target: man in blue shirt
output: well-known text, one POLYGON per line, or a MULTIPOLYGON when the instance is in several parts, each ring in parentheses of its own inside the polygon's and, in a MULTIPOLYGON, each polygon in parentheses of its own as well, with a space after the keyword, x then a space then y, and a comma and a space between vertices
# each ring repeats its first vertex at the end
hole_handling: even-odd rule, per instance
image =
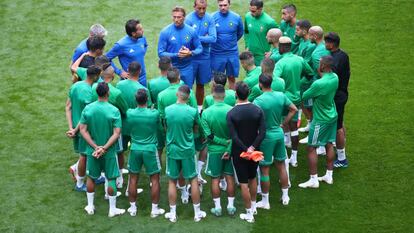
POLYGON ((218 0, 219 11, 214 12, 212 16, 215 22, 217 34, 217 41, 211 47, 211 66, 213 71, 218 72, 225 72, 228 77, 229 83, 229 88, 234 89, 235 87, 235 79, 238 75, 240 66, 238 56, 238 47, 237 42, 243 35, 243 23, 241 17, 237 14, 229 10, 230 6, 230 0, 218 0))
POLYGON ((199 37, 201 43, 203 47, 203 50, 201 54, 193 57, 193 71, 197 86, 196 87, 196 92, 197 104, 201 110, 204 97, 204 85, 210 82, 211 78, 210 55, 210 50, 211 44, 216 42, 216 37, 217 39, 215 24, 210 14, 206 13, 207 4, 207 0, 194 0, 194 11, 187 16, 184 22, 195 30, 199 37))
POLYGON ((91 26, 89 32, 89 37, 84 39, 80 43, 76 48, 72 57, 71 64, 72 64, 83 54, 89 51, 88 50, 87 40, 90 38, 95 37, 99 37, 104 38, 107 34, 107 30, 100 24, 95 24, 91 26))
POLYGON ((165 27, 160 33, 158 45, 158 57, 170 57, 172 61, 172 65, 180 70, 180 75, 185 84, 191 88, 194 82, 194 78, 192 62, 193 56, 197 56, 204 51, 196 31, 188 25, 184 24, 186 13, 184 8, 178 6, 173 8, 172 15, 173 23, 165 27))
POLYGON ((114 46, 106 55, 110 60, 114 59, 117 56, 122 67, 120 70, 112 61, 112 64, 115 70, 115 73, 121 77, 122 80, 128 78, 127 68, 130 63, 134 61, 140 63, 142 70, 139 78, 139 82, 144 86, 146 86, 146 72, 144 58, 147 51, 148 45, 146 39, 143 35, 143 28, 139 20, 134 19, 130 19, 125 23, 125 28, 127 35, 125 36, 117 42, 116 42, 114 46))

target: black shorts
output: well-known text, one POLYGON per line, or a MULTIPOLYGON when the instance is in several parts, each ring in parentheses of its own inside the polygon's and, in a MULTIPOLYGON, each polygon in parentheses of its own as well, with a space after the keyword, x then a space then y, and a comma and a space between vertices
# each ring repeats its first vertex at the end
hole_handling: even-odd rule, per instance
POLYGON ((336 109, 338 115, 337 122, 337 130, 343 128, 343 119, 344 115, 345 105, 347 101, 343 101, 339 102, 340 101, 335 101, 336 109))
POLYGON ((233 156, 232 159, 233 164, 237 178, 239 182, 240 183, 244 184, 248 183, 248 181, 256 178, 258 165, 259 163, 251 160, 247 160, 242 158, 239 157, 241 156, 233 156))

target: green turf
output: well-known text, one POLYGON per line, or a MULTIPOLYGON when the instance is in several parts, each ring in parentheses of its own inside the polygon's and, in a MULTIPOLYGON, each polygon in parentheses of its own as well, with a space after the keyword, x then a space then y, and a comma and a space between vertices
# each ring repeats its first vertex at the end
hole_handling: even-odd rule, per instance
MULTIPOLYGON (((2 85, 0 93, 0 175, 0 232, 65 232, 108 231, 165 232, 170 231, 193 232, 413 232, 413 173, 414 131, 410 123, 414 116, 412 109, 414 102, 412 89, 414 82, 409 76, 413 71, 412 61, 414 36, 412 32, 414 1, 359 1, 341 0, 295 1, 299 9, 298 18, 308 18, 312 23, 321 25, 328 31, 335 30, 342 36, 342 46, 350 55, 352 72, 350 86, 350 98, 346 109, 347 145, 350 167, 334 173, 335 182, 334 186, 321 185, 320 190, 300 190, 296 184, 307 179, 307 171, 304 147, 300 149, 299 167, 291 170, 293 187, 290 191, 291 203, 286 209, 276 202, 280 192, 274 184, 271 190, 271 211, 259 211, 255 224, 248 224, 226 216, 218 218, 211 216, 196 225, 192 220, 192 205, 178 205, 178 223, 171 224, 163 218, 149 219, 150 210, 147 177, 143 176, 144 193, 138 201, 139 210, 138 217, 133 218, 128 215, 112 219, 106 217, 108 205, 103 199, 102 187, 98 188, 96 199, 97 210, 95 216, 86 216, 83 209, 86 203, 85 194, 72 191, 73 184, 67 173, 68 166, 76 160, 71 143, 63 134, 67 128, 64 111, 64 105, 70 84, 69 61, 75 46, 87 36, 89 25, 100 22, 108 29, 107 50, 124 34, 124 24, 127 19, 137 17, 142 20, 149 47, 146 59, 148 78, 157 75, 156 64, 156 47, 159 31, 171 21, 169 13, 172 6, 180 4, 191 10, 192 1, 101 1, 73 1, 16 1, 4 0, 0 2, 1 71, 2 85)), ((281 1, 266 1, 265 10, 279 20, 281 1)), ((233 1, 233 9, 243 15, 248 8, 246 1, 233 1)), ((202 199, 202 208, 208 211, 213 205, 207 188, 202 199)), ((166 184, 167 179, 163 175, 161 206, 167 208, 166 184)), ((128 202, 123 196, 117 204, 122 207, 128 207, 128 202)), ((215 10, 215 1, 210 1, 209 12, 215 10)), ((237 198, 238 214, 242 208, 241 199, 237 198)), ((272 183, 277 184, 276 173, 272 171, 272 183)), ((325 170, 320 160, 320 174, 325 170)))

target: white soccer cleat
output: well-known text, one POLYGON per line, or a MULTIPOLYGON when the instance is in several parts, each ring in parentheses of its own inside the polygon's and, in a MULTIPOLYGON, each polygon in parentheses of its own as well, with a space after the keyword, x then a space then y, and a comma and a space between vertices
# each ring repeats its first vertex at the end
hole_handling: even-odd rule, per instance
POLYGON ((118 189, 122 189, 123 185, 123 180, 124 182, 122 175, 116 178, 116 185, 118 189))
POLYGON ((289 163, 292 167, 298 167, 298 163, 297 160, 293 160, 291 159, 290 158, 289 163))
POLYGON ((244 220, 250 223, 254 223, 254 221, 255 221, 253 216, 249 217, 247 214, 243 213, 241 214, 240 215, 240 219, 244 220))
POLYGON ((188 193, 187 188, 186 188, 182 190, 181 193, 181 199, 183 204, 188 204, 189 200, 189 191, 188 193))
POLYGON ((108 217, 113 217, 121 215, 125 213, 125 209, 113 208, 115 209, 110 210, 112 209, 109 210, 108 217))
POLYGON ((307 144, 308 142, 308 136, 307 136, 304 138, 299 140, 299 143, 302 144, 307 144))
MULTIPOLYGON (((105 200, 109 200, 109 195, 107 194, 105 194, 104 198, 105 200)), ((120 197, 122 194, 120 191, 117 191, 117 197, 120 197)))
POLYGON ((169 220, 171 222, 175 223, 177 220, 177 215, 170 212, 169 212, 165 214, 165 218, 169 220))
MULTIPOLYGON (((138 188, 137 190, 137 194, 139 194, 143 192, 143 189, 142 188, 138 188)), ((128 190, 125 191, 125 196, 128 197, 129 195, 128 190)))
POLYGON ((256 203, 256 208, 259 208, 269 210, 270 208, 270 203, 265 203, 262 201, 260 201, 256 203))
POLYGON ((77 169, 77 163, 74 164, 69 167, 69 173, 71 174, 72 178, 72 179, 75 183, 77 180, 76 178, 78 174, 77 169))
POLYGON ((128 208, 127 211, 129 212, 130 216, 136 216, 137 212, 137 208, 134 206, 133 208, 132 206, 128 208))
POLYGON ((322 181, 326 183, 331 185, 332 183, 333 185, 333 178, 329 176, 325 175, 321 177, 318 177, 318 181, 322 182, 322 181))
POLYGON ((317 179, 309 179, 309 180, 305 182, 298 185, 301 188, 319 188, 319 183, 317 179))
POLYGON ((129 172, 127 169, 123 168, 122 170, 122 174, 128 174, 129 172))
POLYGON ((89 215, 94 215, 95 208, 96 207, 87 205, 84 209, 87 213, 89 215))
POLYGON ((282 205, 287 206, 289 204, 290 200, 289 196, 282 196, 281 200, 282 204, 282 205))
POLYGON ((305 127, 302 127, 298 129, 298 131, 303 133, 304 132, 309 132, 310 126, 309 122, 305 127))
POLYGON ((221 179, 219 183, 219 187, 222 191, 226 191, 227 189, 227 183, 225 179, 221 179))
POLYGON ((150 213, 151 218, 155 218, 159 216, 164 214, 165 212, 165 210, 160 208, 158 208, 156 209, 151 211, 151 215, 150 213))
POLYGON ((194 220, 196 222, 202 221, 201 220, 201 219, 206 217, 206 212, 201 210, 196 214, 195 213, 194 220))
POLYGON ((198 183, 203 184, 207 184, 207 182, 200 174, 198 177, 198 183))
POLYGON ((318 146, 316 150, 317 154, 318 155, 326 155, 326 151, 325 147, 321 146, 319 146, 319 148, 318 146))

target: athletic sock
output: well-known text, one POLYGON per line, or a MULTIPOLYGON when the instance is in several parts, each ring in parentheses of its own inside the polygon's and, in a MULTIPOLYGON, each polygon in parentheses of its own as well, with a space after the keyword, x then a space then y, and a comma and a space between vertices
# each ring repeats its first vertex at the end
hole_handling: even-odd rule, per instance
POLYGON ((216 209, 221 209, 220 197, 216 198, 213 198, 213 199, 215 206, 216 209))
POLYGON ((114 196, 109 196, 109 210, 111 211, 116 209, 116 195, 114 196))
POLYGON ((79 188, 83 186, 84 184, 85 176, 82 177, 78 175, 76 175, 77 184, 76 182, 77 187, 79 187, 79 188))
POLYGON ((202 113, 201 112, 203 108, 203 106, 202 105, 198 105, 198 113, 202 113))
POLYGON ((256 201, 251 201, 251 207, 252 211, 256 210, 256 201))
POLYGON ((109 196, 108 191, 109 182, 107 178, 105 178, 104 189, 105 189, 104 192, 105 190, 105 195, 108 196, 109 196))
POLYGON ((94 205, 94 195, 95 193, 93 192, 89 193, 91 192, 87 192, 87 200, 88 206, 93 207, 94 205))
POLYGON ((262 201, 261 199, 262 203, 267 204, 269 203, 269 193, 262 193, 262 201))
POLYGON ((285 132, 284 134, 284 138, 285 144, 291 144, 290 131, 289 132, 285 132))
POLYGON ((198 169, 197 172, 198 172, 198 176, 202 176, 201 175, 202 168, 205 163, 205 162, 198 160, 197 166, 198 164, 197 169, 198 169))
POLYGON ((342 161, 346 159, 345 148, 341 149, 337 149, 337 156, 338 160, 342 161))
POLYGON ((152 212, 159 210, 158 209, 158 204, 156 204, 152 203, 152 212))
POLYGON ((290 161, 291 159, 293 162, 297 162, 297 152, 299 151, 295 150, 292 150, 291 153, 290 161))
POLYGON ((252 208, 248 209, 246 209, 246 217, 250 219, 254 217, 253 216, 254 209, 252 208))
POLYGON ((310 179, 313 181, 318 181, 318 175, 316 174, 314 175, 310 175, 310 179))
POLYGON ((288 197, 288 188, 283 189, 282 187, 282 199, 284 197, 288 197))
POLYGON ((327 170, 325 176, 332 178, 333 174, 333 170, 327 170))
POLYGON ((170 205, 170 213, 176 215, 176 205, 170 205))
POLYGON ((194 212, 196 214, 198 214, 200 211, 200 203, 196 204, 193 204, 194 212))
POLYGON ((130 202, 130 206, 135 209, 136 209, 136 202, 130 202))
POLYGON ((229 208, 234 207, 234 203, 235 197, 228 197, 228 203, 227 208, 229 208))
POLYGON ((287 157, 284 162, 285 162, 285 169, 287 173, 288 181, 289 183, 290 181, 289 167, 289 163, 290 161, 287 157))

